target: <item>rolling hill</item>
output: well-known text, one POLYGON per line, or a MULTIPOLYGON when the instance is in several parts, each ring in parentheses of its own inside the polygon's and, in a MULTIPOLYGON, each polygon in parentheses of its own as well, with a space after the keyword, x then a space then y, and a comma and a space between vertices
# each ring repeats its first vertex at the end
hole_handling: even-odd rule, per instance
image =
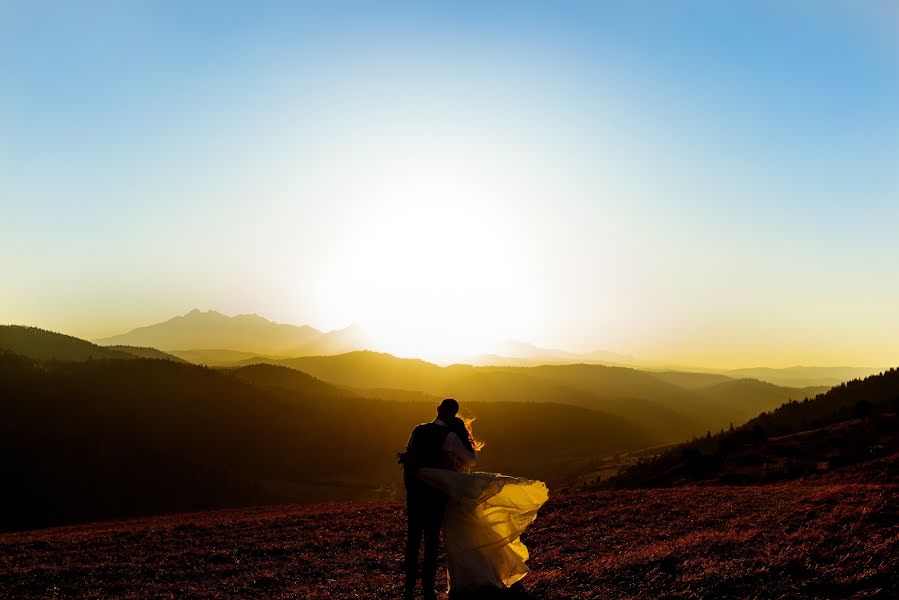
POLYGON ((542 478, 557 486, 578 479, 594 459, 699 436, 811 392, 756 381, 687 376, 686 388, 648 371, 598 365, 549 365, 533 367, 439 366, 423 361, 364 351, 333 356, 247 360, 243 366, 211 368, 181 362, 153 348, 100 347, 79 339, 33 328, 7 327, 0 329, 0 395, 4 419, 0 426, 0 447, 6 457, 3 474, 20 493, 9 496, 6 514, 15 521, 55 522, 251 503, 390 496, 400 485, 394 456, 415 423, 432 418, 436 398, 453 395, 461 399, 464 411, 477 417, 477 433, 489 443, 482 457, 482 468, 542 478))
POLYGON ((653 430, 619 413, 654 414, 663 422, 687 413, 733 404, 749 412, 797 391, 754 380, 689 378, 683 387, 645 372, 584 364, 530 368, 439 366, 369 352, 304 360, 309 370, 343 380, 341 386, 287 366, 262 363, 211 369, 168 359, 154 349, 136 349, 148 358, 36 329, 7 328, 0 354, 0 449, 0 532, 123 517, 144 518, 0 534, 0 590, 18 599, 49 596, 141 598, 151 596, 221 597, 223 589, 236 597, 383 598, 399 591, 403 517, 395 455, 414 423, 432 418, 437 393, 372 387, 411 380, 426 388, 460 390, 476 419, 476 433, 487 441, 478 468, 547 480, 553 494, 526 535, 532 572, 506 596, 523 600, 579 600, 590 597, 729 597, 785 595, 823 597, 894 595, 899 588, 896 577, 899 370, 839 385, 815 398, 783 404, 728 432, 705 436, 635 466, 612 481, 618 489, 563 490, 592 458, 638 449, 657 441, 653 430), (259 506, 335 499, 356 501, 302 506, 259 506), (159 513, 251 506, 255 507, 163 516, 159 513), (32 356, 12 354, 10 345, 32 356))
POLYGON ((123 352, 139 358, 165 360, 169 360, 177 362, 189 362, 173 354, 167 353, 151 347, 141 347, 121 345, 115 346, 106 346, 105 348, 110 350, 123 352))
POLYGON ((800 399, 820 393, 825 388, 788 388, 753 380, 734 380, 727 377, 703 374, 660 374, 629 368, 590 364, 550 365, 531 367, 454 365, 443 367, 417 359, 404 359, 381 353, 361 351, 332 356, 307 357, 273 360, 262 357, 244 360, 241 364, 271 363, 300 370, 335 385, 356 389, 387 389, 420 392, 435 396, 454 396, 466 402, 512 401, 517 402, 555 402, 580 406, 617 415, 639 424, 660 443, 674 442, 737 424, 792 399, 800 399), (684 388, 672 381, 686 382, 684 388))
MULTIPOLYGON (((0 325, 0 350, 5 350, 37 360, 46 361, 54 360, 63 361, 81 361, 101 359, 131 359, 143 355, 143 357, 163 358, 165 354, 150 348, 114 347, 102 347, 78 338, 37 328, 17 325, 0 325)), ((176 357, 167 357, 177 361, 176 357)))
POLYGON ((732 380, 733 378, 725 375, 713 373, 704 373, 680 371, 672 371, 649 371, 654 377, 671 384, 687 389, 699 389, 732 380))
POLYGON ((865 367, 829 367, 795 366, 786 368, 768 368, 764 367, 746 368, 727 371, 723 374, 733 378, 752 378, 784 386, 804 387, 817 386, 832 386, 855 379, 862 378, 875 374, 883 370, 879 368, 865 367))
POLYGON ((300 371, 284 367, 262 363, 242 367, 221 369, 224 373, 228 373, 240 380, 260 387, 284 390, 300 394, 313 394, 318 396, 335 398, 354 397, 352 393, 344 391, 300 371))
MULTIPOLYGON (((434 418, 434 403, 368 398, 283 367, 259 365, 233 369, 213 369, 166 360, 130 359, 95 359, 76 362, 40 361, 3 351, 0 358, 0 473, 6 492, 0 499, 0 529, 16 529, 95 519, 263 503, 390 496, 400 488, 400 474, 395 458, 414 424, 434 418)), ((537 477, 561 486, 579 461, 652 444, 652 437, 638 426, 618 416, 569 405, 553 403, 467 403, 477 417, 477 433, 488 442, 480 461, 482 468, 537 477)))
POLYGON ((138 358, 187 362, 179 357, 151 347, 140 347, 123 345, 111 346, 100 346, 78 338, 33 327, 14 325, 1 325, 0 330, 0 351, 5 351, 40 361, 73 361, 121 359, 125 360, 138 358))
POLYGON ((753 379, 740 379, 727 381, 696 390, 697 394, 710 400, 710 410, 718 411, 721 417, 728 416, 733 424, 740 424, 759 414, 776 408, 789 401, 811 398, 828 390, 828 386, 818 386, 799 388, 791 388, 753 379), (720 406, 726 406, 726 412, 720 412, 720 406))
POLYGON ((789 400, 813 396, 824 388, 788 388, 754 380, 736 380, 713 374, 671 372, 656 373, 629 368, 590 364, 556 365, 518 367, 454 365, 443 367, 417 359, 404 359, 381 353, 358 351, 332 356, 307 356, 284 359, 270 356, 256 356, 242 351, 175 351, 174 355, 151 348, 137 348, 129 346, 97 346, 76 338, 27 328, 8 329, 0 346, 38 360, 55 354, 64 357, 130 358, 136 355, 149 358, 185 359, 213 364, 242 365, 270 364, 302 371, 322 381, 366 395, 365 390, 392 390, 396 393, 414 392, 432 396, 457 396, 464 402, 551 402, 574 405, 616 415, 641 426, 658 443, 670 443, 742 422, 763 411, 772 409, 789 400))
POLYGON ((180 350, 175 349, 168 352, 187 362, 198 365, 221 366, 232 366, 243 364, 261 362, 273 363, 290 357, 283 355, 266 355, 255 352, 218 349, 202 349, 180 350))
MULTIPOLYGON (((453 378, 452 372, 460 370, 473 371, 473 367, 462 366, 445 368, 419 359, 398 358, 388 354, 369 351, 356 351, 334 356, 314 356, 290 358, 271 362, 302 371, 333 384, 357 388, 390 388, 441 394, 445 388, 445 382, 453 378)), ((269 361, 255 358, 242 361, 243 365, 269 361)))
POLYGON ((622 486, 654 486, 679 484, 699 481, 754 482, 810 475, 868 460, 880 453, 899 452, 899 425, 895 416, 899 406, 899 371, 891 369, 880 374, 842 384, 812 398, 784 404, 773 410, 763 412, 740 427, 714 435, 700 437, 623 472, 610 483, 622 486))

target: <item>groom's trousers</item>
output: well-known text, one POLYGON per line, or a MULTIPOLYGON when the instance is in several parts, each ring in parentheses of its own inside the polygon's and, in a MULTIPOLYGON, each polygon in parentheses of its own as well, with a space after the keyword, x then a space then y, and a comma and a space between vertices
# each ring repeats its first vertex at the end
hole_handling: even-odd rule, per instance
POLYGON ((446 498, 444 494, 418 481, 412 482, 406 481, 408 533, 405 557, 405 592, 407 596, 413 594, 418 574, 418 558, 421 544, 424 540, 424 553, 421 572, 422 590, 425 598, 434 597, 434 592, 438 558, 439 540, 446 504, 446 498))

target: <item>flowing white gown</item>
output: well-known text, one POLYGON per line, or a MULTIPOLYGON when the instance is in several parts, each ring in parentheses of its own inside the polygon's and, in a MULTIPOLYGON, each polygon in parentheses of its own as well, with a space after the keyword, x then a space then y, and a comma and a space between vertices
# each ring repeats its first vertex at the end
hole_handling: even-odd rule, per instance
POLYGON ((448 493, 448 499, 444 522, 444 532, 449 586, 458 591, 485 587, 500 588, 510 586, 529 572, 525 562, 528 558, 528 551, 519 536, 536 517, 538 509, 548 500, 548 490, 544 482, 506 476, 501 474, 477 472, 471 473, 435 468, 420 468, 417 473, 422 480, 448 493))

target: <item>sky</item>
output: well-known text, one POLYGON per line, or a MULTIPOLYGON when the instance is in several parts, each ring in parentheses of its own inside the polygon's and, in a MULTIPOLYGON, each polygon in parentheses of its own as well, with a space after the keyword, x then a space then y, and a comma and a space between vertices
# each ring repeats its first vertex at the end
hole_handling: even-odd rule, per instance
POLYGON ((377 349, 424 358, 489 351, 502 340, 518 340, 574 351, 605 349, 659 363, 713 367, 816 365, 891 366, 899 362, 899 12, 887 2, 139 2, 58 2, 0 1, 0 322, 34 325, 90 339, 119 333, 199 308, 332 329, 355 323, 367 328, 377 349))

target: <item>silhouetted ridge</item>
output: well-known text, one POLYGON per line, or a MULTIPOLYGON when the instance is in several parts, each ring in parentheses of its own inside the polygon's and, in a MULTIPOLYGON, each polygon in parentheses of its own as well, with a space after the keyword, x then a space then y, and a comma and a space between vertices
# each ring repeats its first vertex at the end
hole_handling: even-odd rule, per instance
POLYGON ((342 392, 333 386, 303 372, 291 368, 262 363, 242 367, 222 369, 226 372, 230 372, 239 379, 258 386, 279 388, 296 392, 321 394, 338 397, 349 396, 349 392, 342 392))
POLYGON ((794 366, 786 368, 773 368, 763 367, 736 369, 726 372, 728 376, 736 378, 751 378, 773 383, 778 385, 801 387, 825 385, 830 386, 855 379, 863 378, 881 371, 882 369, 866 367, 828 367, 794 366))
MULTIPOLYGON (((256 365, 235 369, 214 369, 166 360, 85 360, 81 362, 42 362, 3 351, 0 355, 0 472, 5 490, 0 499, 0 530, 36 527, 85 520, 249 504, 392 496, 401 487, 395 452, 402 448, 413 425, 434 418, 434 402, 387 401, 360 397, 302 373, 277 366, 256 365)), ((558 487, 577 470, 579 461, 645 446, 653 442, 645 432, 625 419, 574 406, 551 403, 464 402, 465 410, 477 416, 478 433, 489 442, 479 462, 481 468, 543 479, 558 487)))
POLYGON ((255 315, 240 315, 229 317, 212 310, 204 312, 194 309, 186 314, 152 325, 135 329, 127 333, 97 340, 98 345, 113 345, 150 346, 167 351, 176 350, 190 350, 198 348, 215 348, 245 351, 254 351, 265 354, 279 354, 299 347, 322 335, 320 331, 306 325, 300 326, 276 323, 255 315))
MULTIPOLYGON (((696 438, 651 460, 628 469, 610 483, 620 486, 654 486, 706 480, 746 483, 817 474, 899 451, 899 427, 896 416, 899 405, 899 371, 891 369, 883 373, 841 384, 824 393, 799 401, 790 401, 771 411, 762 413, 742 426, 696 438)), ((737 384, 758 386, 744 381, 737 384)))
POLYGON ((38 360, 82 361, 94 359, 130 359, 135 358, 134 354, 119 349, 105 348, 78 338, 34 327, 14 325, 0 325, 0 348, 17 354, 38 360))
POLYGON ((739 424, 765 410, 772 409, 791 399, 798 399, 824 388, 804 389, 785 388, 756 381, 740 383, 725 377, 685 374, 690 383, 689 389, 677 385, 656 374, 625 367, 585 364, 512 367, 454 365, 443 367, 417 359, 405 359, 382 353, 362 351, 333 356, 305 357, 277 360, 259 358, 247 359, 246 363, 266 362, 295 368, 332 384, 359 389, 390 389, 422 392, 436 396, 458 395, 472 401, 560 402, 585 407, 621 416, 644 427, 658 443, 670 443, 733 423, 739 424))
POLYGON ((140 347, 121 345, 116 346, 110 346, 104 347, 110 350, 120 351, 138 358, 168 360, 179 362, 187 362, 181 358, 172 354, 164 352, 152 347, 140 347))

